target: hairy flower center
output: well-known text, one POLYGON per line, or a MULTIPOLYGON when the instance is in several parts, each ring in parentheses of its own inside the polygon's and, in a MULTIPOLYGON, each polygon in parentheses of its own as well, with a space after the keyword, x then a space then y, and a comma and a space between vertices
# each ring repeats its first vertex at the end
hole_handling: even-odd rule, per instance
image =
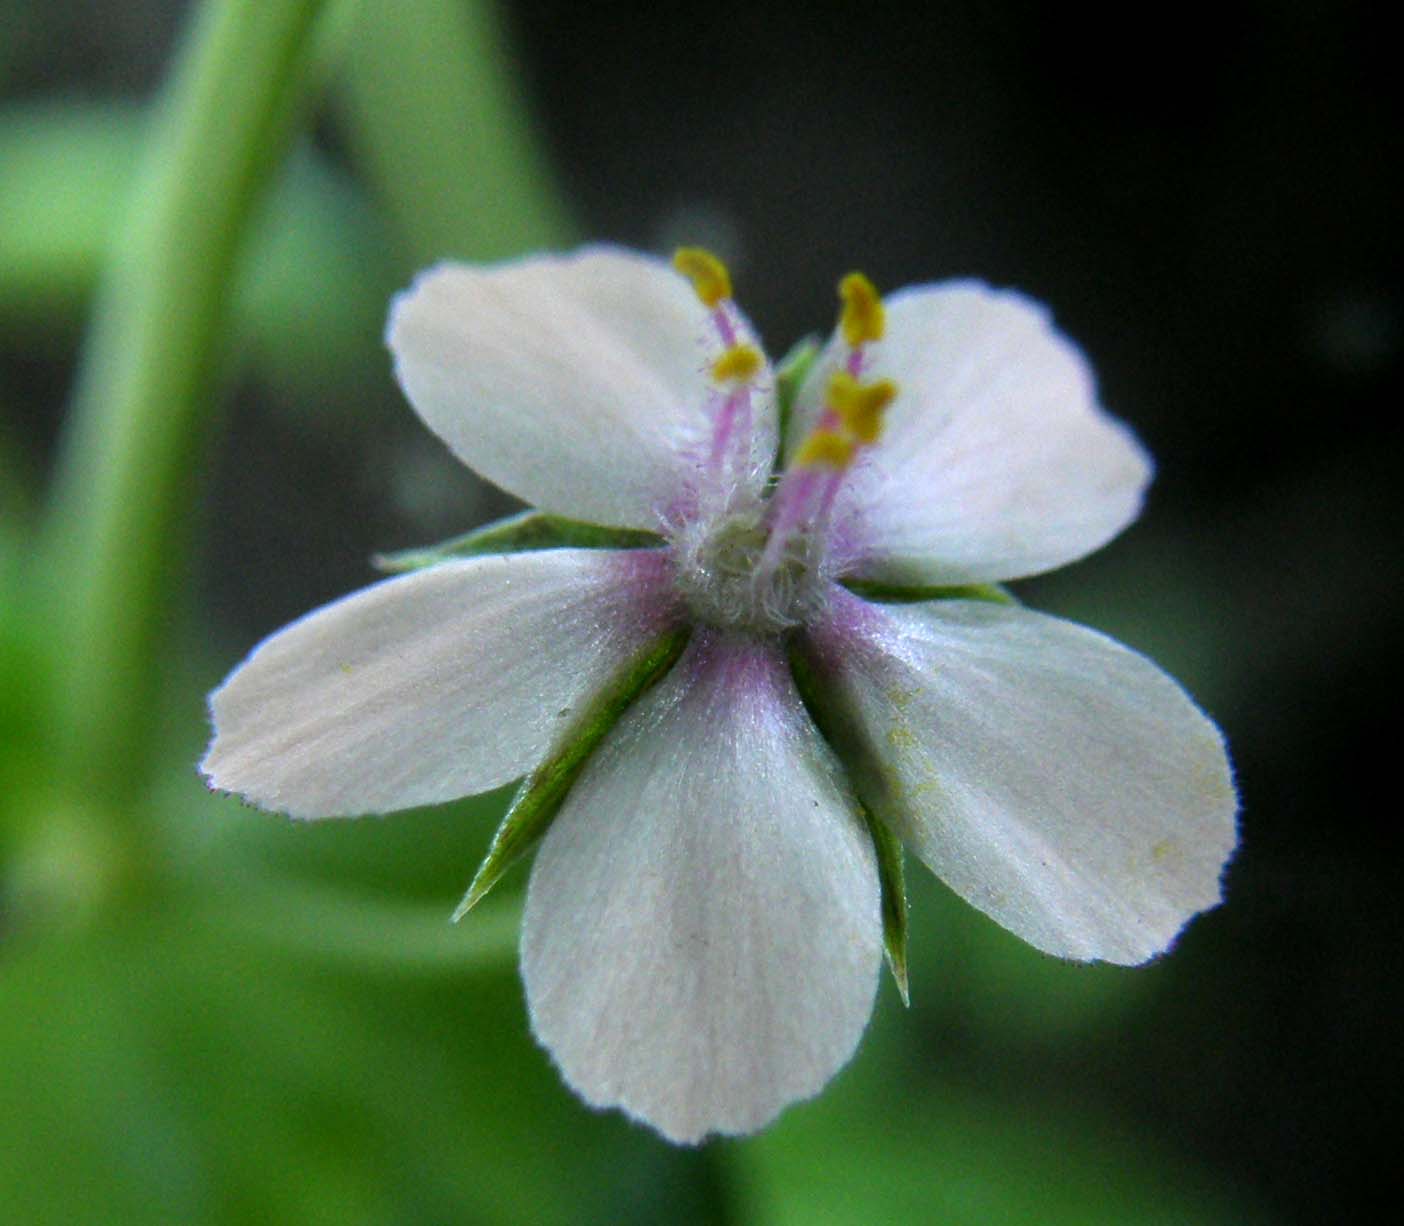
POLYGON ((768 504, 762 503, 751 509, 726 512, 713 521, 693 520, 682 527, 673 540, 677 585, 694 618, 700 623, 752 635, 773 635, 806 621, 822 609, 824 587, 819 571, 820 540, 813 532, 790 532, 778 549, 772 547, 772 535, 767 526, 768 504))

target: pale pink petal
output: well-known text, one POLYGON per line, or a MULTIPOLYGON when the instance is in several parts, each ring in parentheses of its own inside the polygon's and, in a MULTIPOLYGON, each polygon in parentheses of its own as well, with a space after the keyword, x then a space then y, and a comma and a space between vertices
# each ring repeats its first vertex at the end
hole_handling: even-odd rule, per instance
POLYGON ((672 609, 670 571, 656 551, 554 550, 451 561, 377 584, 311 613, 262 642, 210 698, 215 735, 200 769, 212 787, 236 793, 262 807, 306 818, 353 815, 446 801, 505 783, 535 767, 575 712, 666 624, 672 609))
POLYGON ((694 1142, 711 1133, 746 1133, 761 1127, 789 1103, 816 1093, 851 1056, 871 1010, 880 958, 879 892, 872 846, 825 746, 807 719, 783 661, 772 646, 703 634, 661 683, 636 704, 587 766, 545 839, 531 876, 525 915, 522 966, 534 1030, 577 1093, 596 1106, 620 1106, 675 1141, 694 1142))
MULTIPOLYGON (((875 347, 867 378, 891 377, 900 387, 879 440, 849 475, 835 510, 849 577, 913 586, 1000 581, 1050 570, 1088 554, 1119 533, 1138 514, 1151 471, 1150 460, 1128 429, 1098 407, 1092 371, 1076 346, 1054 328, 1045 308, 1021 295, 965 281, 905 289, 887 299, 887 337, 875 347)), ((841 353, 834 344, 802 389, 788 446, 792 450, 821 411, 824 385, 841 353)))
MULTIPOLYGON (((685 280, 660 260, 618 249, 594 247, 566 256, 538 256, 490 267, 446 263, 424 273, 393 304, 387 335, 401 386, 420 415, 467 466, 538 508, 607 525, 653 529, 697 477, 695 466, 706 454, 715 406, 707 372, 722 346, 710 318, 685 280)), ((755 454, 767 462, 776 445, 774 406, 769 395, 755 395, 755 454)), ((736 325, 747 339, 750 331, 738 314, 736 325)))
POLYGON ((1220 876, 1236 842, 1236 796, 1221 734, 1175 682, 1144 657, 1089 629, 1015 607, 966 600, 879 606, 837 593, 828 618, 810 638, 829 701, 845 711, 848 728, 870 762, 865 785, 911 849, 951 888, 1007 928, 1044 951, 1069 958, 1136 964, 1165 950, 1193 915, 1220 902, 1220 876))

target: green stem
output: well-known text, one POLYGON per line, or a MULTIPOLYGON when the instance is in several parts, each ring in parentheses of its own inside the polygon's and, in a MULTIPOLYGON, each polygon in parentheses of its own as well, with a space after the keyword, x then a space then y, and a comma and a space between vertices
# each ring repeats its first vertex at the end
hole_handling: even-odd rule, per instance
POLYGON ((452 256, 491 259, 570 242, 574 231, 533 131, 498 21, 497 6, 485 0, 416 0, 411 21, 398 0, 366 0, 349 49, 338 97, 355 157, 397 228, 411 269, 452 256))
POLYGON ((126 812, 146 779, 163 640, 170 637, 173 604, 182 580, 186 536, 241 242, 264 186, 276 168, 315 72, 324 0, 208 0, 196 12, 129 202, 126 224, 97 303, 57 473, 39 561, 56 600, 53 633, 61 674, 54 688, 57 744, 72 784, 126 812))

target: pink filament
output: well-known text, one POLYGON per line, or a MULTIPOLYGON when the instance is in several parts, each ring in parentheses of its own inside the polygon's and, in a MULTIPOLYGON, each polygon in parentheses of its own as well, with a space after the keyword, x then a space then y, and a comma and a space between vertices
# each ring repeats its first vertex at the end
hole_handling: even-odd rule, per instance
POLYGON ((738 445, 749 437, 751 422, 751 401, 749 388, 743 387, 731 392, 726 398, 716 418, 709 463, 709 471, 713 476, 722 477, 734 435, 738 445))

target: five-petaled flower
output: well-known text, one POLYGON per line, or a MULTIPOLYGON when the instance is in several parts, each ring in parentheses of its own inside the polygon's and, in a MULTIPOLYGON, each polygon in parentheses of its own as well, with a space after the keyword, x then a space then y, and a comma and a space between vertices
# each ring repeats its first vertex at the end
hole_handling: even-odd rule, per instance
POLYGON ((401 385, 419 414, 467 465, 539 508, 417 559, 425 564, 316 611, 263 642, 211 698, 215 737, 201 768, 212 786, 302 819, 430 805, 526 778, 460 913, 483 895, 516 855, 541 838, 526 898, 521 963, 532 1026, 570 1083, 592 1105, 617 1105, 678 1142, 758 1129, 790 1102, 816 1093, 853 1052, 871 1011, 883 945, 905 995, 905 912, 899 839, 958 894, 1039 949, 1066 958, 1138 964, 1167 949, 1191 915, 1219 901, 1221 871, 1236 841, 1236 799, 1221 735, 1178 686, 1146 659, 1095 632, 1022 608, 994 585, 1067 564, 1104 544, 1136 517, 1151 468, 1133 435, 1098 409, 1088 364, 1033 302, 971 282, 916 286, 883 300, 860 274, 842 280, 840 325, 826 348, 773 370, 734 301, 726 268, 706 252, 686 248, 672 263, 599 247, 488 268, 440 265, 394 302, 387 335, 401 385))

